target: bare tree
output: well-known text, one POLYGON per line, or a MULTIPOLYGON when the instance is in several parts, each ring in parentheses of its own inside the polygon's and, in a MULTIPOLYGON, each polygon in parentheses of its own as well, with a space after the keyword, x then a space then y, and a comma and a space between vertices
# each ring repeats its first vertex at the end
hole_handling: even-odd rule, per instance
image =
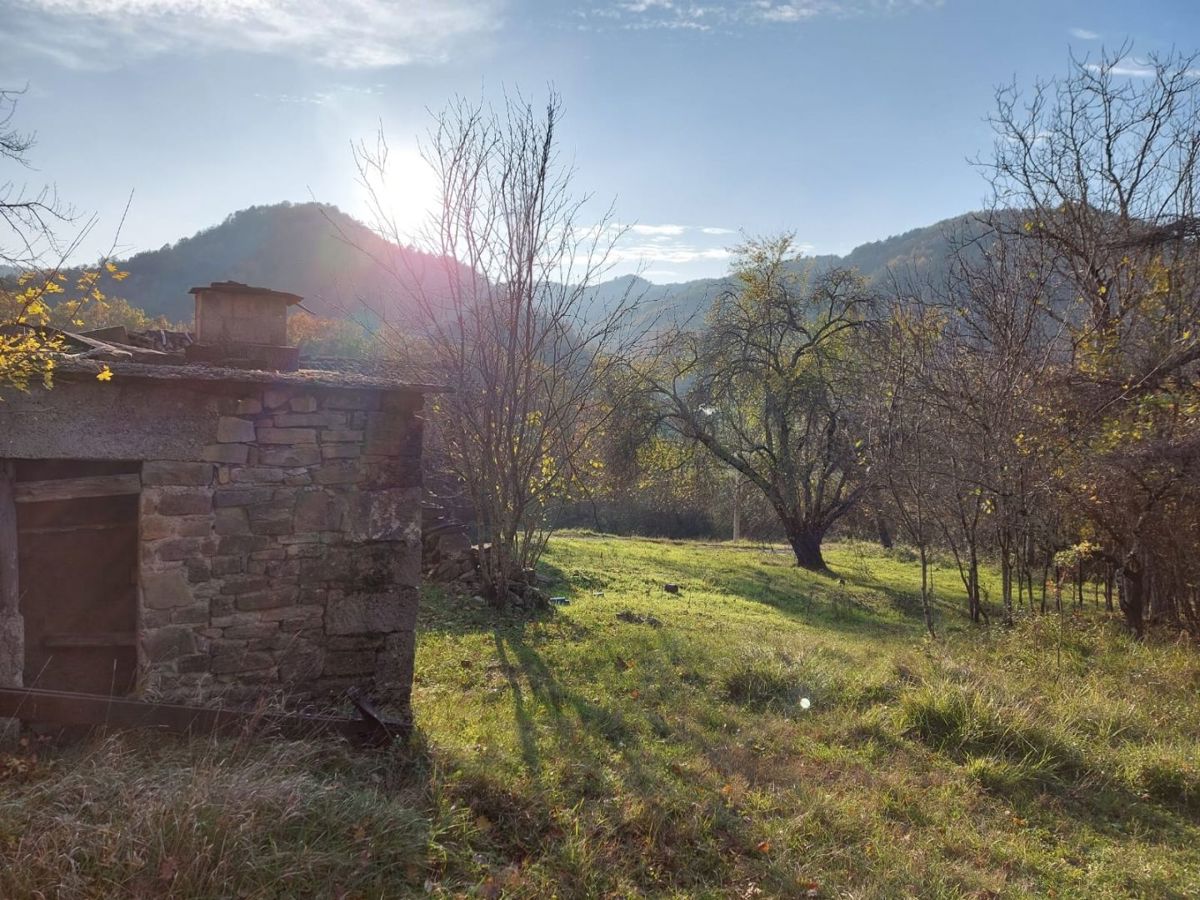
POLYGON ((871 310, 871 296, 858 275, 840 268, 812 279, 793 255, 791 235, 743 245, 735 272, 736 288, 716 298, 704 330, 675 329, 665 335, 656 362, 644 368, 644 389, 657 400, 659 419, 684 439, 699 443, 765 495, 783 527, 800 566, 813 570, 826 569, 820 546, 829 528, 848 511, 866 488, 865 459, 851 426, 856 390, 852 337, 871 310))
POLYGON ((1044 314, 1062 325, 1066 341, 1045 423, 1065 493, 1103 539, 1103 552, 1116 567, 1122 610, 1131 629, 1140 635, 1146 618, 1177 621, 1196 612, 1179 608, 1195 594, 1187 578, 1167 583, 1168 572, 1181 573, 1176 560, 1164 554, 1154 536, 1187 534, 1190 488, 1200 469, 1196 416, 1200 353, 1200 211, 1196 208, 1200 181, 1200 80, 1194 55, 1172 54, 1137 60, 1128 44, 1095 60, 1073 60, 1069 78, 1036 86, 1029 95, 1008 87, 999 93, 993 123, 998 136, 994 158, 986 164, 998 204, 1021 211, 1019 216, 994 217, 1001 233, 1051 249, 1060 290, 1044 314))
POLYGON ((925 626, 931 637, 936 636, 932 612, 932 592, 929 556, 939 531, 939 477, 944 467, 944 435, 938 423, 941 415, 931 384, 939 339, 945 322, 933 307, 899 301, 894 303, 887 321, 878 328, 871 363, 877 377, 869 399, 876 408, 873 418, 875 437, 871 444, 878 463, 876 481, 881 485, 904 536, 917 549, 921 572, 920 599, 925 626))
MULTIPOLYGON (((592 470, 598 436, 617 407, 601 389, 638 336, 631 322, 635 299, 628 294, 602 304, 593 288, 610 270, 610 252, 621 233, 610 208, 588 221, 591 198, 572 193, 573 169, 559 160, 557 138, 563 110, 560 97, 552 92, 541 112, 520 97, 507 97, 501 110, 459 99, 438 115, 422 149, 438 180, 441 202, 422 247, 441 261, 437 273, 407 271, 400 254, 396 278, 419 312, 416 338, 396 330, 391 337, 405 340, 407 353, 427 358, 452 392, 437 399, 432 418, 449 467, 464 487, 478 520, 482 585, 491 603, 502 608, 521 592, 550 535, 549 507, 585 486, 592 470)), ((387 170, 386 142, 372 150, 359 146, 356 159, 363 181, 375 189, 387 170)), ((376 188, 373 193, 381 231, 398 244, 402 238, 376 188)))
MULTIPOLYGON (((0 185, 0 229, 7 237, 0 237, 0 264, 23 270, 43 267, 50 256, 56 261, 67 257, 78 241, 79 235, 74 236, 70 247, 64 247, 59 239, 58 228, 76 219, 76 212, 61 201, 52 184, 32 188, 14 173, 5 175, 0 185)), ((34 136, 18 129, 14 123, 18 100, 23 90, 0 89, 0 159, 11 172, 30 169, 29 152, 35 144, 34 136)))

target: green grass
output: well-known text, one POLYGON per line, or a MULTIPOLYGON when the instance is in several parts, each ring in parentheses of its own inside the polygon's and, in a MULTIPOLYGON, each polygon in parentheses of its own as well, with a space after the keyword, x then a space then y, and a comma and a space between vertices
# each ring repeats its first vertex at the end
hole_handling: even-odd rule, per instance
POLYGON ((618 539, 580 533, 556 537, 542 569, 570 603, 532 620, 512 619, 430 589, 422 607, 414 700, 419 732, 411 748, 360 754, 332 744, 188 742, 120 736, 38 759, 0 759, 0 895, 335 896, 547 896, 786 897, 1197 896, 1200 888, 1200 654, 1171 642, 1135 644, 1095 613, 1073 620, 1023 620, 1011 629, 974 630, 962 619, 958 576, 945 566, 937 570, 939 640, 923 636, 915 565, 902 551, 888 555, 861 544, 834 545, 826 556, 839 579, 802 572, 777 548, 618 539))

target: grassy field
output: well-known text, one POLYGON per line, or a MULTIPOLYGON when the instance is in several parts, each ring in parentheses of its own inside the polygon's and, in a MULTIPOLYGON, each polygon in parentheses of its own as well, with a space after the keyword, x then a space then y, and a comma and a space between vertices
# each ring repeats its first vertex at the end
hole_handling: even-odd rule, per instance
POLYGON ((419 732, 410 748, 363 754, 329 743, 178 741, 132 736, 106 738, 75 749, 0 758, 0 896, 170 896, 797 897, 1200 896, 1200 652, 1164 641, 1135 645, 1096 613, 1077 620, 1024 620, 1012 629, 973 630, 961 619, 961 587, 948 567, 937 570, 939 640, 925 639, 916 602, 918 568, 903 552, 887 555, 864 545, 833 545, 826 556, 840 579, 803 573, 772 548, 631 540, 576 534, 557 537, 542 568, 568 604, 532 620, 507 619, 431 590, 422 608, 414 699, 419 732))

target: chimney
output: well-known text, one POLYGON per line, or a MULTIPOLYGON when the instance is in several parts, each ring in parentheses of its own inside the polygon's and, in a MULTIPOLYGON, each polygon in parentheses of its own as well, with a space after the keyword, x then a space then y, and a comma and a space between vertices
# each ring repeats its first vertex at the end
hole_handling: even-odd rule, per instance
POLYGON ((299 304, 302 298, 294 294, 227 281, 189 289, 195 297, 195 342, 187 348, 187 360, 238 368, 290 371, 298 367, 298 348, 287 346, 287 319, 288 307, 299 304))

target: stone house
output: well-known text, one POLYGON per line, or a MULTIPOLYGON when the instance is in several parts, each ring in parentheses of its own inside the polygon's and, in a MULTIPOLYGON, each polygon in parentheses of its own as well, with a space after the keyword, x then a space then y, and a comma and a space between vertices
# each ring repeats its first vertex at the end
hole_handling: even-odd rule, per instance
POLYGON ((196 341, 184 349, 154 349, 144 337, 105 333, 103 341, 84 336, 56 368, 54 387, 0 397, 0 684, 185 701, 243 702, 271 694, 299 700, 332 696, 353 685, 405 711, 410 696, 421 547, 422 399, 431 388, 397 372, 343 362, 301 363, 285 339, 288 310, 300 297, 227 282, 193 290, 197 303, 196 341))

